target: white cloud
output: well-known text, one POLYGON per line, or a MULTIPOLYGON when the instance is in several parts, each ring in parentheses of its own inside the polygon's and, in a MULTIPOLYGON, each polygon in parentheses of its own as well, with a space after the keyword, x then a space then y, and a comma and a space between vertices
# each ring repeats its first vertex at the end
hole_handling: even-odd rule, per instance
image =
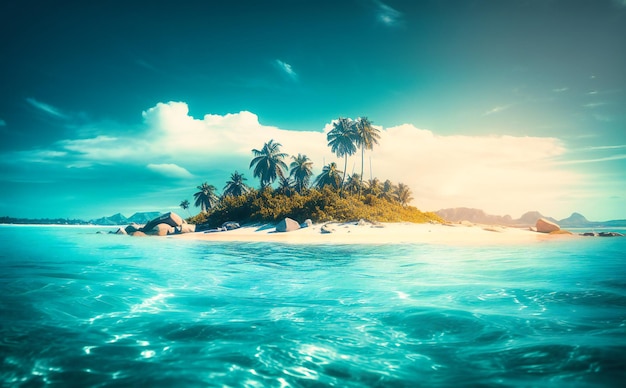
POLYGON ((26 101, 32 106, 50 115, 54 116, 58 118, 67 119, 67 115, 63 114, 60 110, 48 104, 39 101, 33 98, 27 98, 26 101))
POLYGON ((388 26, 396 26, 401 24, 402 20, 402 13, 391 7, 381 1, 376 0, 374 2, 377 8, 377 16, 379 21, 388 26))
POLYGON ((497 106, 483 113, 483 116, 487 116, 493 114, 501 112, 510 108, 511 106, 512 108, 512 104, 507 104, 509 105, 497 106))
POLYGON ((435 210, 444 207, 467 206, 481 208, 497 214, 514 213, 518 215, 527 210, 539 209, 559 195, 564 188, 574 184, 579 179, 576 175, 552 165, 552 160, 566 151, 558 139, 550 138, 499 136, 439 136, 427 130, 420 130, 409 124, 390 128, 382 133, 379 148, 372 153, 374 175, 405 183, 413 189, 417 206, 435 210))
POLYGON ((584 148, 584 150, 600 150, 615 149, 619 149, 626 148, 626 144, 621 144, 623 145, 617 145, 597 146, 592 146, 584 148))
POLYGON ((279 59, 275 59, 275 65, 287 76, 291 79, 293 80, 297 80, 298 76, 291 65, 279 59))
POLYGON ((557 163, 560 164, 565 165, 574 164, 581 164, 594 163, 610 161, 621 160, 626 159, 626 154, 617 154, 619 155, 615 155, 599 158, 590 159, 570 160, 557 163))
POLYGON ((592 103, 588 103, 583 105, 583 107, 591 109, 594 109, 601 106, 606 105, 606 103, 604 102, 594 102, 592 103))
MULTIPOLYGON (((567 188, 579 182, 582 178, 552 160, 565 154, 565 149, 558 139, 550 138, 503 136, 444 136, 406 124, 381 130, 380 144, 373 150, 366 153, 365 178, 370 178, 369 160, 370 156, 374 176, 408 184, 414 192, 415 205, 428 211, 446 207, 467 206, 482 208, 493 213, 519 215, 524 211, 534 209, 551 211, 557 198, 562 197, 567 188)), ((56 143, 54 151, 67 153, 66 158, 75 158, 66 163, 76 166, 89 166, 94 163, 144 167, 166 176, 181 178, 205 177, 210 171, 220 171, 223 175, 222 181, 209 182, 221 187, 233 171, 238 170, 246 175, 250 184, 257 185, 248 166, 252 156, 251 149, 259 148, 271 138, 282 144, 282 151, 291 155, 306 154, 314 163, 315 173, 320 173, 323 164, 335 161, 343 168, 343 159, 336 159, 327 146, 326 133, 332 128, 330 123, 318 131, 296 131, 261 125, 256 115, 246 111, 223 115, 206 114, 201 120, 190 116, 187 104, 180 102, 160 103, 144 112, 144 134, 114 137, 103 135, 86 139, 70 139, 56 143)), ((349 159, 347 173, 360 172, 360 151, 349 159)), ((50 157, 61 154, 51 153, 50 157)))
POLYGON ((146 166, 148 169, 158 173, 167 177, 176 178, 189 178, 194 176, 187 170, 175 164, 169 163, 163 164, 149 164, 146 166))

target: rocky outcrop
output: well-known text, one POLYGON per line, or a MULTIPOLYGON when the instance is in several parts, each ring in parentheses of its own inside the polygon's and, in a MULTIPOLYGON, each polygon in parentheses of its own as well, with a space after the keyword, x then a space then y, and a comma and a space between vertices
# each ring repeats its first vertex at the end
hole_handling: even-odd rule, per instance
POLYGON ((290 218, 286 218, 280 222, 276 225, 276 232, 289 232, 294 231, 300 229, 300 224, 296 221, 290 218))
POLYGON ((196 225, 194 224, 190 224, 186 223, 176 228, 176 233, 192 233, 196 232, 196 225))
POLYGON ((146 224, 143 231, 149 231, 153 229, 156 225, 161 224, 166 224, 172 227, 182 226, 184 220, 177 214, 172 212, 168 212, 158 217, 153 219, 146 224))
POLYGON ((139 231, 143 228, 143 226, 135 223, 131 223, 124 229, 126 233, 127 234, 132 235, 134 232, 139 231))
POLYGON ((311 219, 306 219, 300 226, 301 228, 305 228, 312 227, 313 225, 313 223, 311 219))
POLYGON ((113 233, 115 234, 126 235, 128 234, 124 228, 118 228, 116 232, 113 233))
POLYGON ((616 232, 600 232, 598 235, 598 236, 603 237, 623 237, 624 235, 620 233, 616 232))
POLYGON ((170 234, 174 234, 175 230, 175 227, 169 225, 169 224, 164 223, 160 223, 149 229, 148 229, 144 227, 143 231, 148 235, 161 236, 165 236, 170 234))
POLYGON ((557 231, 561 230, 560 229, 559 225, 544 218, 539 218, 536 222, 536 231, 542 233, 549 233, 557 231))
POLYGON ((196 231, 196 225, 187 223, 184 219, 175 213, 169 212, 150 220, 143 226, 136 223, 131 223, 123 229, 120 228, 116 233, 119 234, 127 234, 133 236, 144 236, 148 235, 155 236, 165 236, 173 234, 186 233, 192 233, 196 231))

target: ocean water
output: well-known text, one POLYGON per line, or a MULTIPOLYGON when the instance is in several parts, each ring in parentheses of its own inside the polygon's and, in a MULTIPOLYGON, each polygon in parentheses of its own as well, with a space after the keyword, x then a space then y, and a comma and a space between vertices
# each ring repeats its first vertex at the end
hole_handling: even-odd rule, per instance
POLYGON ((263 243, 216 243, 158 238, 139 238, 95 233, 99 229, 78 227, 0 226, 0 381, 3 386, 130 386, 337 387, 530 386, 623 386, 626 382, 626 238, 590 238, 512 246, 368 245, 298 245, 263 243))

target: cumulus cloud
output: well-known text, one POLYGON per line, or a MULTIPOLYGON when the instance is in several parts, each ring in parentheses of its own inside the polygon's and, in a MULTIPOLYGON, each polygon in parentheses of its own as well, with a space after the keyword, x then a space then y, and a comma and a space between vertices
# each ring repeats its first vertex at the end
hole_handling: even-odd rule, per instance
MULTIPOLYGON (((574 185, 580 178, 553 161, 567 151, 558 139, 550 138, 503 136, 443 136, 408 124, 382 129, 380 143, 373 151, 366 152, 365 169, 365 180, 372 176, 408 184, 414 192, 415 204, 422 209, 435 210, 443 207, 470 206, 501 213, 541 208, 541 204, 550 201, 563 194, 564 188, 574 185)), ((144 133, 117 137, 102 135, 91 138, 66 140, 56 143, 54 152, 49 157, 63 155, 74 166, 101 164, 133 165, 169 177, 190 180, 206 176, 207 172, 220 171, 219 177, 213 183, 220 188, 234 170, 238 170, 246 175, 252 185, 256 184, 248 168, 252 148, 258 148, 271 139, 282 144, 282 151, 291 155, 306 154, 314 163, 314 173, 320 173, 324 163, 336 162, 343 168, 343 159, 337 159, 327 146, 326 134, 332 127, 331 123, 316 131, 294 131, 260 124, 257 115, 247 111, 223 115, 208 114, 201 118, 190 117, 187 104, 182 102, 161 103, 143 112, 144 133)), ((360 172, 360 152, 349 158, 347 173, 360 172)))
POLYGON ((504 136, 442 136, 407 124, 390 128, 382 132, 379 149, 372 154, 374 175, 387 177, 396 182, 401 181, 412 187, 419 204, 426 209, 437 209, 442 207, 467 206, 481 208, 502 214, 513 211, 520 212, 541 207, 542 202, 554 197, 565 187, 574 184, 578 177, 553 165, 552 160, 564 154, 565 149, 558 139, 548 138, 504 136))

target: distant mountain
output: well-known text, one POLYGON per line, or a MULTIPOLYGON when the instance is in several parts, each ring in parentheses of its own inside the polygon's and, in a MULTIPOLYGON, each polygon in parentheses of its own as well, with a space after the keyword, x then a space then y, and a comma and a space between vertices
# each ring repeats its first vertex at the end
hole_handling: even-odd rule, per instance
POLYGON ((103 217, 98 219, 94 219, 90 221, 91 224, 98 225, 121 225, 126 224, 128 223, 128 219, 123 215, 121 213, 117 213, 117 214, 107 217, 103 217))
POLYGON ((107 217, 103 217, 89 221, 90 224, 107 226, 116 225, 124 225, 132 223, 145 224, 154 218, 158 217, 163 213, 157 212, 138 212, 127 218, 120 213, 107 217))
POLYGON ((542 215, 539 211, 530 211, 525 213, 518 219, 513 222, 514 224, 524 226, 534 226, 538 219, 542 218, 555 223, 559 222, 554 218, 542 215))
POLYGON ((510 225, 512 222, 510 215, 502 216, 487 215, 483 210, 479 209, 467 208, 462 207, 460 208, 455 208, 443 209, 436 212, 438 215, 446 220, 453 222, 468 221, 475 223, 487 224, 510 225))
POLYGON ((575 212, 568 217, 557 222, 560 226, 567 227, 584 227, 591 226, 591 224, 597 224, 588 220, 580 213, 575 212))
POLYGON ((557 220, 551 217, 545 216, 536 211, 531 211, 524 214, 518 219, 512 219, 509 215, 504 216, 490 215, 479 209, 467 208, 449 208, 447 209, 442 209, 436 212, 439 216, 448 221, 453 222, 467 221, 475 223, 486 224, 492 224, 523 227, 528 226, 534 226, 539 218, 543 218, 556 223, 562 227, 573 228, 598 227, 626 227, 626 220, 614 220, 599 222, 589 221, 581 214, 576 212, 566 218, 561 220, 557 220))
POLYGON ((163 213, 160 212, 137 212, 127 219, 127 223, 130 223, 145 224, 151 220, 158 217, 163 213))

